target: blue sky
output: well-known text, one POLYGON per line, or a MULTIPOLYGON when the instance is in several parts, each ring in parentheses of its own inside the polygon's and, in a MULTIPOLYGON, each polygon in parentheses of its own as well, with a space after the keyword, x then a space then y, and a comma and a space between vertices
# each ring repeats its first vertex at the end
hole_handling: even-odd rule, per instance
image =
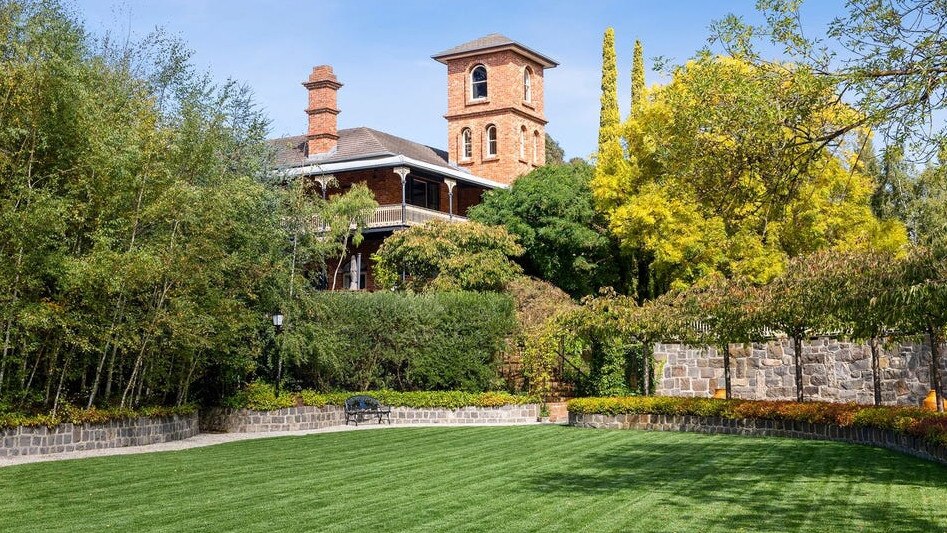
MULTIPOLYGON (((302 134, 306 126, 306 93, 301 83, 315 64, 331 64, 344 87, 339 92, 339 127, 367 126, 437 147, 446 146, 446 67, 429 58, 432 54, 489 33, 502 33, 561 62, 559 67, 546 71, 546 96, 547 131, 563 146, 568 157, 588 157, 595 149, 598 125, 602 35, 605 27, 615 27, 619 64, 619 96, 623 114, 627 109, 632 49, 635 38, 643 40, 649 84, 663 81, 650 68, 650 57, 663 56, 682 62, 706 44, 710 22, 732 12, 757 21, 753 0, 709 1, 572 1, 552 0, 494 1, 478 0, 454 1, 204 0, 83 0, 75 3, 89 30, 97 34, 108 31, 142 37, 158 26, 183 39, 194 52, 194 64, 221 80, 232 78, 250 85, 272 121, 272 136, 302 134)), ((840 9, 841 0, 810 0, 802 12, 815 32, 840 9)))

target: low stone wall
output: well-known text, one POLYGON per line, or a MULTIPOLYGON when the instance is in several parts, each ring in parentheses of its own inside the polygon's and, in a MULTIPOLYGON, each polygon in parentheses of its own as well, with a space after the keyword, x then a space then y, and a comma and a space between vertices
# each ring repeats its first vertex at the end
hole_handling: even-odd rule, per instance
POLYGON ((947 465, 947 448, 930 444, 918 438, 889 430, 859 427, 843 427, 832 425, 801 422, 753 419, 730 419, 719 417, 710 417, 646 414, 611 415, 574 413, 569 412, 569 424, 578 427, 606 429, 632 429, 658 431, 672 431, 749 436, 775 436, 836 441, 881 447, 947 465))
MULTIPOLYGON (((874 403, 870 348, 865 344, 829 337, 820 337, 803 341, 801 354, 803 389, 806 399, 818 401, 874 403)), ((775 400, 795 400, 794 348, 790 339, 782 338, 760 343, 731 345, 731 380, 733 397, 740 399, 775 400)), ((670 396, 710 397, 715 389, 724 387, 722 355, 714 348, 668 343, 654 345, 657 379, 656 394, 670 396)), ((919 405, 930 391, 930 347, 920 338, 914 342, 893 343, 879 348, 882 403, 888 405, 919 405)), ((941 357, 942 374, 947 376, 947 357, 941 357)), ((942 345, 940 353, 947 353, 947 345, 942 345)))
POLYGON ((524 405, 509 405, 498 407, 466 407, 457 409, 427 408, 420 409, 403 407, 392 408, 391 417, 392 424, 491 424, 537 422, 539 415, 539 404, 526 404, 524 405))
POLYGON ((344 424, 344 413, 341 408, 334 406, 316 407, 302 406, 268 411, 255 411, 247 409, 213 408, 201 412, 201 427, 203 431, 236 433, 256 432, 312 430, 344 424))
POLYGON ((0 430, 0 457, 5 457, 50 454, 95 449, 137 446, 185 439, 197 435, 199 431, 198 413, 189 415, 151 418, 145 417, 113 421, 101 424, 86 424, 76 425, 68 423, 49 428, 44 426, 32 427, 23 426, 15 428, 0 430))
MULTIPOLYGON (((215 408, 203 412, 201 418, 201 428, 206 431, 229 432, 252 432, 291 431, 321 428, 345 424, 344 408, 336 406, 315 407, 304 406, 269 411, 255 411, 244 409, 215 408)), ((491 424, 536 422, 539 416, 539 404, 527 404, 496 407, 466 407, 457 409, 393 407, 390 418, 392 425, 433 424, 491 424)), ((373 424, 377 422, 370 421, 362 424, 373 424)))

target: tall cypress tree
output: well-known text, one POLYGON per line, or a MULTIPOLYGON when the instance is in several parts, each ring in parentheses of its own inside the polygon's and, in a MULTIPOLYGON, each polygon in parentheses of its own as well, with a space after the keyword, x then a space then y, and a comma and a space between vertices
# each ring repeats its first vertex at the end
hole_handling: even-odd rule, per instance
POLYGON ((635 109, 641 104, 645 86, 645 79, 642 46, 640 40, 636 39, 634 48, 632 72, 631 77, 631 114, 635 114, 635 109))
POLYGON ((600 114, 599 149, 600 154, 608 142, 618 138, 618 127, 620 120, 619 108, 617 98, 617 62, 614 39, 614 28, 607 28, 604 35, 603 44, 603 50, 601 110, 600 114))

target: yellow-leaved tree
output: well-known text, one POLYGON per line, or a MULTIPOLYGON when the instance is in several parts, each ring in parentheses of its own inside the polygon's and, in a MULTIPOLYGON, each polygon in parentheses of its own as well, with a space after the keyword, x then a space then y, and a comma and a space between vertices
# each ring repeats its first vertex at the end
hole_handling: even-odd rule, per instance
POLYGON ((838 125, 851 123, 853 109, 841 103, 833 87, 825 80, 791 64, 764 72, 738 59, 703 54, 674 70, 670 83, 646 89, 622 127, 623 146, 615 142, 601 149, 592 186, 598 207, 607 214, 610 227, 626 252, 635 256, 638 298, 653 297, 672 288, 683 288, 713 273, 742 277, 763 284, 779 274, 790 257, 829 247, 898 250, 907 242, 904 226, 894 220, 881 220, 873 215, 869 202, 876 185, 859 158, 858 139, 867 139, 867 132, 852 131, 851 135, 822 140, 822 134, 838 125))

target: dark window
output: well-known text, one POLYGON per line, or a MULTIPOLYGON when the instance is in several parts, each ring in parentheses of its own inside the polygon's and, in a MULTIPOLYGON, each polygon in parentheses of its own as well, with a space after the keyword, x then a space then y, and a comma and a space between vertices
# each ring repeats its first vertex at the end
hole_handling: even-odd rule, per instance
MULTIPOLYGON (((342 276, 342 283, 341 288, 344 290, 350 290, 352 280, 350 271, 346 271, 342 276)), ((363 289, 367 288, 367 273, 365 270, 361 270, 359 277, 359 288, 363 289)))
POLYGON ((487 136, 487 155, 492 157, 497 155, 497 131, 495 126, 489 125, 486 130, 487 136))
POLYGON ((471 99, 479 99, 486 98, 488 94, 487 87, 487 72, 485 67, 481 65, 474 68, 471 74, 471 99))
POLYGON ((410 204, 435 210, 439 210, 439 192, 440 188, 438 183, 428 181, 414 178, 409 176, 408 191, 408 202, 410 204))

